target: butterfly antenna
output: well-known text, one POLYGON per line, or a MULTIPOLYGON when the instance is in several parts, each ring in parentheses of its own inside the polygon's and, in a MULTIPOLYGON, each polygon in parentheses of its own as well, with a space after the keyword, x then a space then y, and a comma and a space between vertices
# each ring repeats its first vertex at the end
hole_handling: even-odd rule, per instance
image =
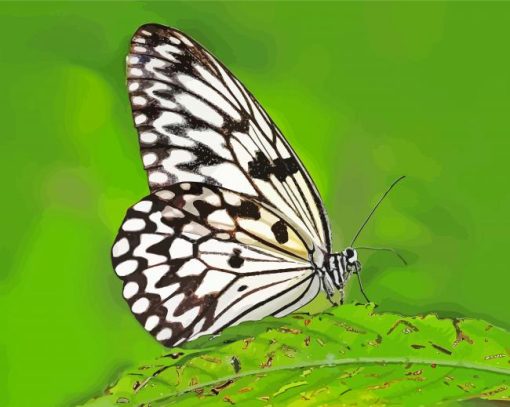
POLYGON ((385 198, 389 193, 395 186, 398 183, 403 179, 405 178, 405 176, 401 176, 393 182, 390 186, 382 196, 372 210, 354 237, 350 245, 352 247, 355 242, 364 228, 375 212, 385 198))
POLYGON ((361 279, 360 274, 359 272, 356 272, 357 277, 360 289, 361 292, 367 302, 371 302, 370 301, 365 292, 363 287, 361 279))
POLYGON ((403 264, 407 266, 409 264, 408 263, 402 255, 396 250, 392 248, 380 247, 379 247, 359 246, 354 248, 357 250, 366 250, 381 251, 385 251, 393 253, 393 254, 401 260, 403 264))

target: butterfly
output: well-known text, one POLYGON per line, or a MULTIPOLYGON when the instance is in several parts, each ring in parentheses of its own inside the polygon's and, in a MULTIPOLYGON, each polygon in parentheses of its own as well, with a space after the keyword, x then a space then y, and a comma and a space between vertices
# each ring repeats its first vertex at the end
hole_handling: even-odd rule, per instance
POLYGON ((282 317, 302 307, 324 290, 332 303, 334 294, 343 292, 346 280, 361 269, 356 250, 350 247, 338 253, 332 252, 331 232, 323 202, 309 174, 278 128, 253 96, 226 67, 195 41, 178 30, 155 24, 141 26, 133 36, 127 61, 127 81, 134 122, 139 138, 142 162, 148 176, 150 194, 128 209, 117 235, 111 253, 114 270, 123 281, 123 296, 137 320, 163 345, 171 347, 249 320, 258 320, 268 316, 282 317))

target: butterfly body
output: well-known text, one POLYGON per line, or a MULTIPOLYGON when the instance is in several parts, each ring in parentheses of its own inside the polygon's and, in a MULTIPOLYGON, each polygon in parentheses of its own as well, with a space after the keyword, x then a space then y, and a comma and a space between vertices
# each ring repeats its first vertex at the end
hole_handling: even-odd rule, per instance
POLYGON ((147 173, 151 193, 128 210, 112 249, 112 261, 116 273, 124 282, 123 295, 138 321, 165 346, 174 346, 206 334, 214 334, 229 326, 271 315, 279 317, 294 311, 311 301, 323 289, 332 303, 336 290, 341 293, 349 276, 360 269, 356 253, 351 247, 340 253, 332 253, 329 224, 319 193, 299 159, 276 126, 255 99, 225 67, 201 46, 179 31, 151 23, 141 27, 134 35, 127 64, 128 85, 135 125, 138 131, 142 160, 147 173))

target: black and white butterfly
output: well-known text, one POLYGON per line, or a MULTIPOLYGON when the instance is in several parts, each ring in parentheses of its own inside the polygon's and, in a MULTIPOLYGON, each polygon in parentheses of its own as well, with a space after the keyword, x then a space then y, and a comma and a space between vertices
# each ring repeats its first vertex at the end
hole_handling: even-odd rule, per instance
POLYGON ((341 294, 348 277, 360 269, 356 251, 350 247, 340 253, 332 253, 330 230, 325 210, 317 189, 306 170, 279 130, 253 96, 222 64, 194 40, 175 29, 149 23, 138 29, 133 38, 127 61, 128 86, 134 121, 138 131, 142 160, 147 173, 151 193, 128 210, 112 249, 112 260, 116 273, 124 282, 123 295, 139 322, 165 346, 174 346, 206 334, 218 333, 226 327, 272 315, 278 317, 291 313, 309 302, 323 289, 331 300, 337 289, 341 294))

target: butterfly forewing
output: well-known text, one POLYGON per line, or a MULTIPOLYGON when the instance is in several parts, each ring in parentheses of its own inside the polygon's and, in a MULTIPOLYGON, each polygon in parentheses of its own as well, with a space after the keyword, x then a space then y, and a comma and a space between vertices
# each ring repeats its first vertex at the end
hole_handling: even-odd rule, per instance
POLYGON ((312 243, 326 252, 330 252, 330 232, 323 206, 316 188, 305 169, 276 126, 249 92, 221 63, 196 42, 177 30, 153 24, 142 26, 133 37, 127 64, 128 85, 135 124, 138 130, 143 162, 148 175, 151 191, 156 191, 181 182, 192 182, 215 185, 256 198, 261 204, 270 206, 296 228, 308 244, 312 243))
POLYGON ((169 186, 146 197, 128 210, 112 250, 112 258, 116 273, 124 282, 123 295, 135 316, 145 328, 166 346, 172 346, 205 334, 215 333, 226 327, 247 320, 259 319, 269 315, 282 316, 302 306, 316 296, 320 288, 319 279, 307 258, 309 249, 290 224, 246 195, 215 186, 196 183, 181 183, 169 186))

